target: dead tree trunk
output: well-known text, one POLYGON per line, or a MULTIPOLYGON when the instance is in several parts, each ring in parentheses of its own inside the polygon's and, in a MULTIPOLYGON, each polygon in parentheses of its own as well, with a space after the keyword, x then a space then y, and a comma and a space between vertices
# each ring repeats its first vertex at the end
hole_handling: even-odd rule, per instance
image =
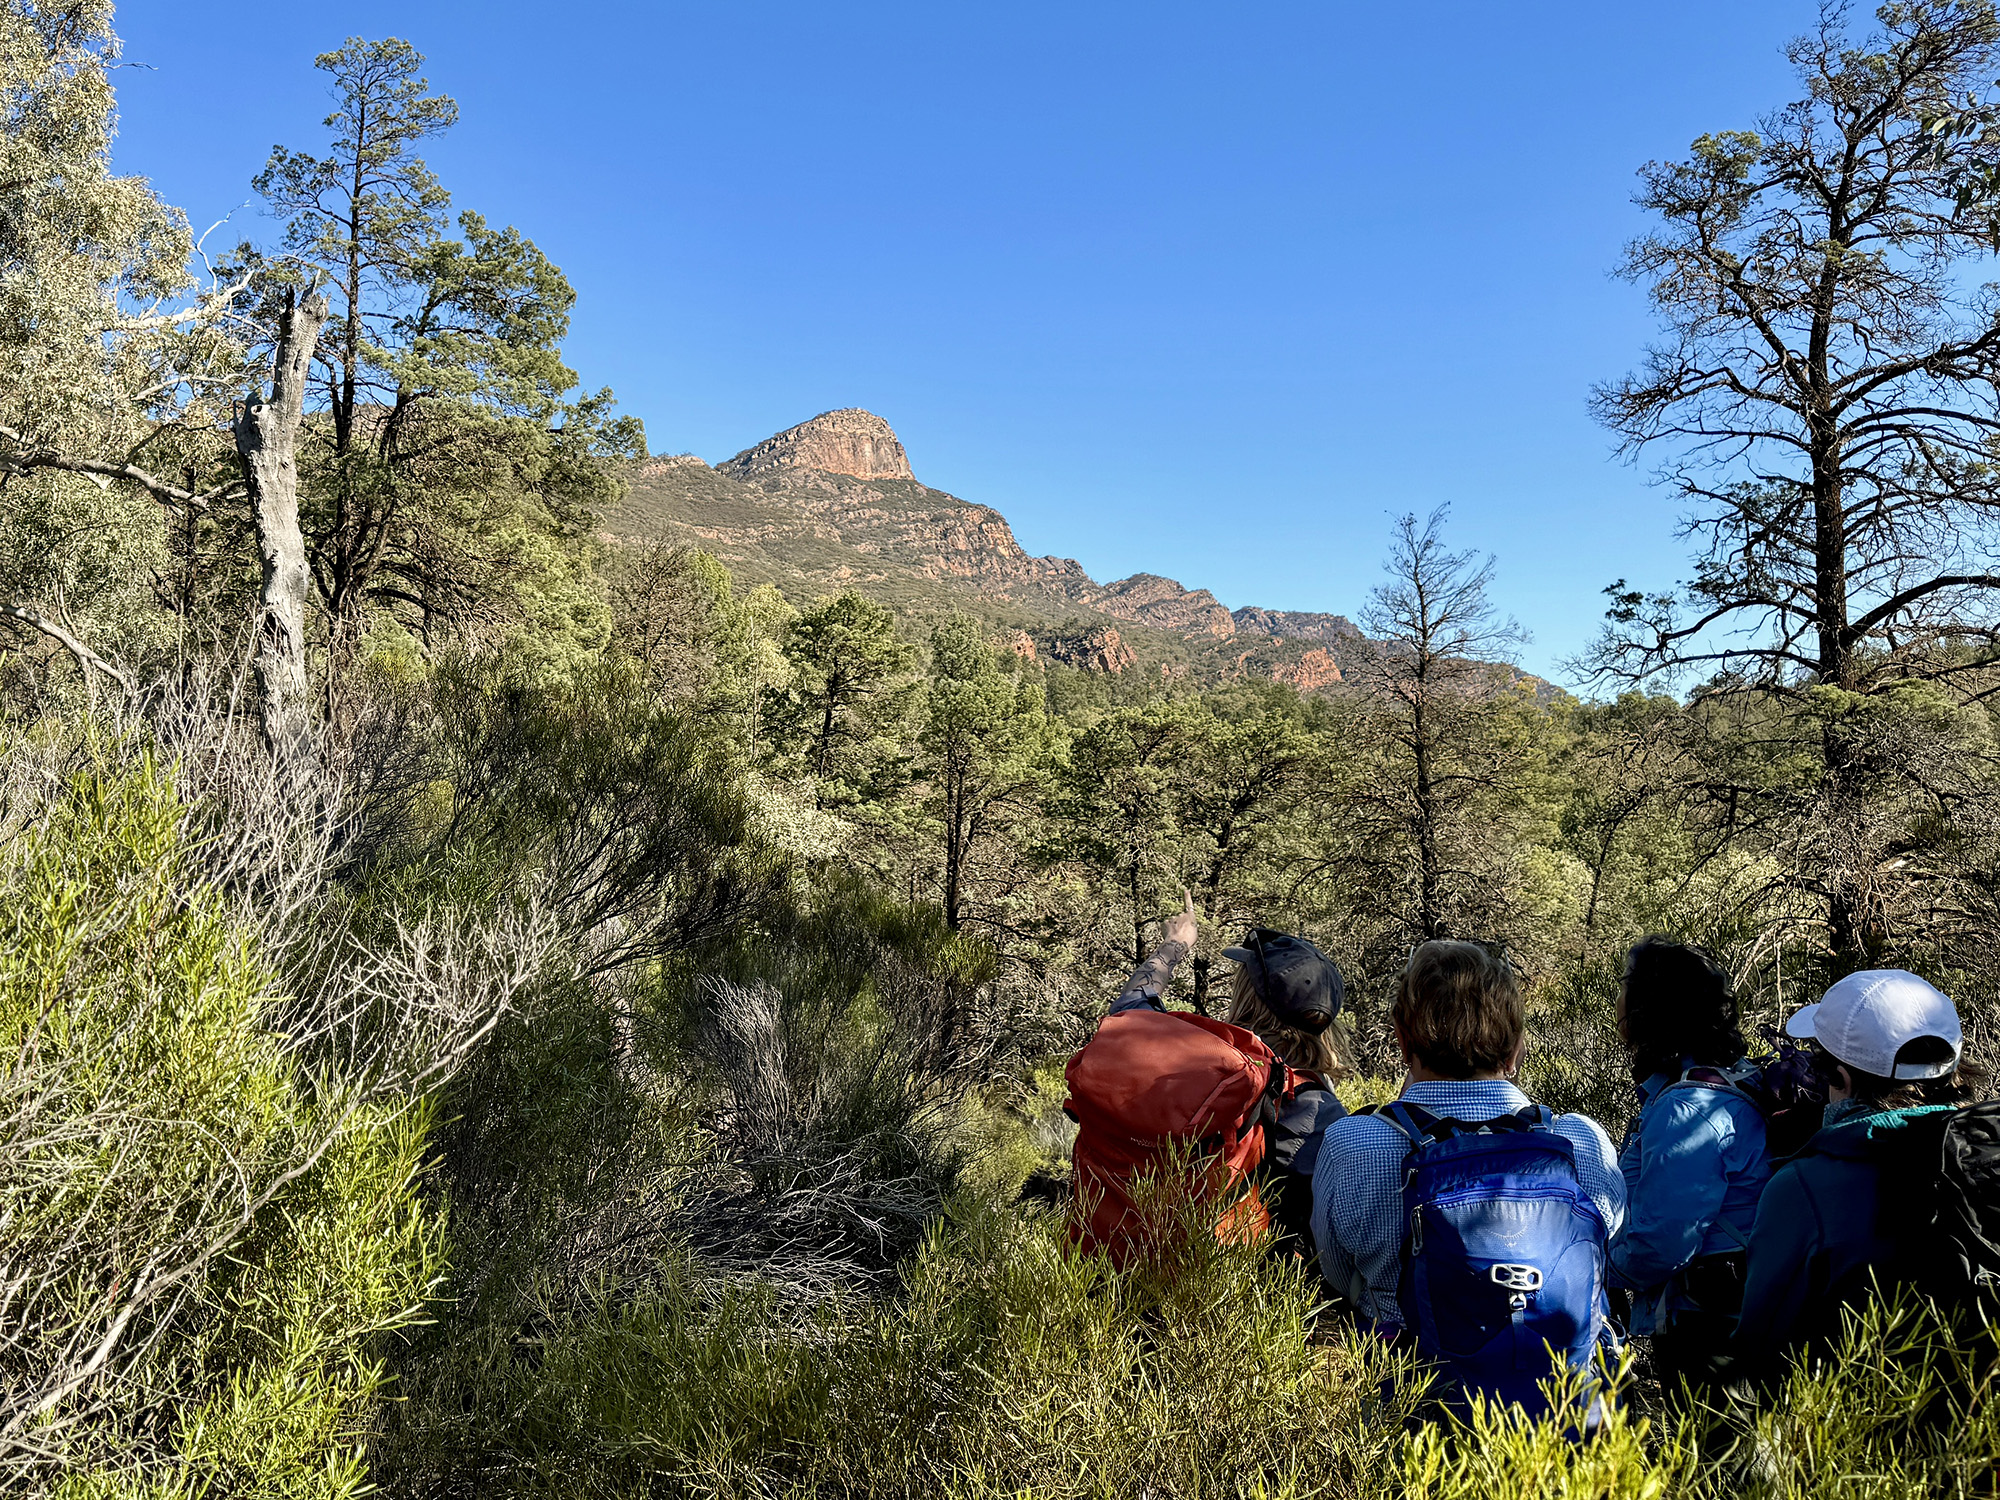
POLYGON ((295 751, 303 740, 309 708, 305 650, 305 610, 310 584, 298 506, 297 438, 302 422, 305 381, 329 304, 314 294, 301 302, 290 296, 279 321, 270 398, 246 402, 233 426, 237 449, 243 461, 260 557, 262 578, 255 667, 260 693, 260 726, 266 744, 275 755, 295 751))

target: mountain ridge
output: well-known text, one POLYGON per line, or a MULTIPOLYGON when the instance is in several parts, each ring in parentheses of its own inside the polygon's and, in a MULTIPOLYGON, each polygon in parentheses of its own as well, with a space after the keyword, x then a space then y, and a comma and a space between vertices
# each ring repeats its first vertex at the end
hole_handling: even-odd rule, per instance
POLYGON ((1100 584, 1073 558, 1029 555, 999 511, 918 482, 900 440, 885 420, 860 408, 842 408, 803 421, 713 466, 690 454, 650 457, 631 471, 628 496, 604 518, 608 537, 680 539, 713 551, 739 575, 804 597, 852 585, 919 614, 978 600, 996 625, 1018 632, 1042 653, 1114 674, 1137 666, 1172 675, 1192 666, 1205 677, 1258 676, 1317 690, 1339 683, 1366 646, 1362 631, 1343 615, 1246 606, 1231 611, 1206 590, 1145 571, 1100 584))

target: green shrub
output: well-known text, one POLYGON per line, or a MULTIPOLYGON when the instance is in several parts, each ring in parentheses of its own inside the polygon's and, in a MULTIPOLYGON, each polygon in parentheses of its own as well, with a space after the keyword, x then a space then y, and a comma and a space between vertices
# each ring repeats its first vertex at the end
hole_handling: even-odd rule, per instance
POLYGON ((0 1306, 0 1473, 70 1496, 169 1495, 350 1496, 365 1487, 361 1447, 382 1387, 381 1335, 418 1317, 437 1274, 440 1225, 415 1192, 429 1115, 367 1099, 309 1068, 292 1038, 273 1029, 282 1005, 263 957, 199 878, 184 830, 186 812, 158 764, 100 745, 0 853, 0 1263, 29 1275, 0 1306))
MULTIPOLYGON (((1766 1406, 1648 1414, 1627 1395, 1586 1442, 1561 1421, 1478 1405, 1467 1419, 1423 1421, 1425 1381, 1372 1338, 1323 1313, 1307 1269, 1194 1233, 1158 1261, 1123 1274, 1069 1246, 1057 1218, 960 1201, 911 1262, 893 1302, 825 1304, 803 1325, 756 1285, 706 1286, 684 1260, 645 1298, 613 1304, 533 1342, 491 1349, 483 1432, 447 1462, 384 1472, 401 1493, 434 1494, 478 1476, 479 1494, 1004 1500, 1423 1498, 1427 1500, 1789 1500, 1990 1493, 2000 1444, 1982 1394, 1993 1363, 1991 1341, 1957 1342, 1912 1311, 1872 1307, 1856 1318, 1836 1359, 1797 1371, 1766 1406)), ((1558 1410, 1580 1409, 1578 1376, 1556 1380, 1558 1410)))
MULTIPOLYGON (((1299 1267, 1273 1267, 1262 1250, 1192 1235, 1166 1263, 1123 1276, 1068 1245, 1058 1221, 961 1201, 912 1259, 893 1302, 826 1302, 803 1324, 755 1287, 708 1288, 683 1268, 644 1300, 600 1310, 528 1348, 496 1349, 487 1395, 493 1415, 480 1445, 453 1458, 459 1472, 510 1476, 514 1493, 758 1495, 1237 1495, 1262 1482, 1272 1494, 1310 1493, 1333 1477, 1350 1486, 1394 1460, 1401 1409, 1383 1407, 1377 1391, 1394 1362, 1367 1339, 1314 1334, 1315 1288, 1299 1267)), ((414 1493, 448 1481, 436 1469, 397 1476, 414 1493)))

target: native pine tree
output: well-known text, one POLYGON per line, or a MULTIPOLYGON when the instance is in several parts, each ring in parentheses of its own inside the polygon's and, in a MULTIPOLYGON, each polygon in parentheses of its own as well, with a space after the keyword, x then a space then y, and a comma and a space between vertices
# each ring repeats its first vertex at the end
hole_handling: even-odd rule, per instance
POLYGON ((958 614, 937 627, 931 638, 931 665, 918 741, 920 774, 928 789, 925 810, 941 832, 939 891, 947 927, 956 932, 967 916, 972 874, 981 855, 996 841, 1012 842, 1016 824, 1024 824, 1039 805, 1043 781, 1056 745, 1056 731, 1045 711, 1042 688, 1005 670, 977 621, 958 614))
POLYGON ((586 650, 600 644, 609 624, 571 558, 582 549, 593 511, 617 493, 603 460, 644 450, 637 422, 611 418, 609 391, 583 397, 560 352, 575 294, 560 270, 517 229, 493 227, 476 211, 450 216, 450 196, 416 150, 455 124, 458 107, 419 76, 423 58, 406 41, 353 39, 315 61, 333 80, 338 106, 324 123, 333 135, 323 155, 277 148, 254 183, 284 225, 281 244, 289 265, 305 267, 326 286, 333 309, 315 363, 313 411, 318 442, 308 465, 305 524, 314 583, 329 620, 330 667, 336 678, 352 657, 371 610, 384 610, 429 648, 443 631, 503 627, 530 614, 546 635, 570 634, 586 650))
POLYGON ((1900 850, 1866 828, 1867 743, 1877 710, 1860 703, 1916 679, 1980 691, 2000 653, 2000 576, 1988 563, 2000 531, 2000 481, 1990 459, 2000 431, 2000 327, 1990 273, 1991 216, 1966 212, 1965 187, 1989 178, 2000 159, 2000 132, 1931 128, 2000 71, 2000 27, 1989 5, 1920 0, 1883 9, 1873 35, 1850 37, 1845 7, 1825 6, 1817 27, 1790 46, 1801 95, 1750 128, 1701 135, 1685 158, 1644 167, 1638 200, 1656 222, 1628 248, 1622 273, 1648 287, 1667 335, 1637 371, 1597 389, 1594 410, 1632 452, 1665 453, 1662 475, 1689 503, 1684 530, 1700 546, 1693 577, 1671 591, 1612 585, 1609 629, 1589 664, 1612 681, 1690 675, 1705 693, 1751 690, 1811 702, 1799 727, 1821 765, 1798 816, 1817 825, 1813 872, 1800 872, 1820 907, 1833 962, 1851 968, 1886 939, 1900 850))
POLYGON ((851 805, 883 795, 902 780, 907 759, 899 745, 901 723, 915 696, 916 649, 898 637, 894 616, 887 609, 851 590, 820 601, 791 622, 781 648, 791 677, 787 685, 767 691, 765 720, 775 761, 781 769, 810 779, 816 806, 822 809, 851 805))

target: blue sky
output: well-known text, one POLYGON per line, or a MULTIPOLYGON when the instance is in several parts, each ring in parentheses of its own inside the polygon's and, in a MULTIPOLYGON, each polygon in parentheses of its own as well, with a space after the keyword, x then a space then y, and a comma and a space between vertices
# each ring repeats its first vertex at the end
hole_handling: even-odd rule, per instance
POLYGON ((1379 5, 1110 3, 537 4, 370 0, 246 12, 220 0, 132 0, 122 10, 120 169, 143 173, 195 220, 270 236, 247 185, 274 143, 316 148, 329 101, 310 59, 351 34, 408 37, 463 118, 427 155, 460 204, 519 227, 561 263, 579 291, 569 362, 645 420, 653 449, 722 458, 823 409, 864 405, 895 425, 924 481, 1002 510, 1029 551, 1075 556, 1100 580, 1148 570, 1212 589, 1226 604, 1353 612, 1376 578, 1392 514, 1451 503, 1454 540, 1498 554, 1498 599, 1534 634, 1526 664, 1548 673, 1594 635, 1611 579, 1665 586, 1685 571, 1672 498, 1619 458, 1584 410, 1589 385, 1633 365, 1654 329, 1642 294, 1608 274, 1641 219, 1629 202, 1637 167, 1793 96, 1780 46, 1812 18, 1804 0, 1379 5))

